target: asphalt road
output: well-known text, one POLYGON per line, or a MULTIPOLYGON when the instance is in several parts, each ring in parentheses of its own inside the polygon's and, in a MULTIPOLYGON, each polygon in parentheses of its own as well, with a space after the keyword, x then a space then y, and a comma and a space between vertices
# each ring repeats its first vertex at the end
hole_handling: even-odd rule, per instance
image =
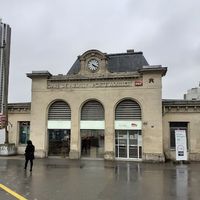
POLYGON ((0 157, 0 184, 10 189, 7 191, 0 186, 0 200, 9 200, 18 199, 10 192, 12 191, 21 196, 21 199, 38 200, 200 200, 200 163, 195 163, 184 165, 175 165, 171 163, 160 164, 150 163, 123 162, 117 161, 113 162, 85 160, 79 160, 77 161, 61 158, 38 159, 34 160, 34 165, 33 172, 24 171, 24 161, 22 157, 0 157))

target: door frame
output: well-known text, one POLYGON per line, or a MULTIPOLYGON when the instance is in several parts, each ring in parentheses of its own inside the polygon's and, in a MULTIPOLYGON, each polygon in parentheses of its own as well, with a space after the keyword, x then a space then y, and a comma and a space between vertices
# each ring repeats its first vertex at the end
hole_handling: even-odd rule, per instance
POLYGON ((142 148, 142 141, 141 141, 139 139, 139 135, 141 135, 141 140, 142 140, 142 134, 142 130, 115 130, 115 154, 116 156, 116 149, 118 152, 118 157, 115 156, 116 161, 117 160, 135 160, 139 161, 143 159, 139 157, 140 149, 139 150, 140 146, 142 148), (118 136, 117 137, 118 143, 117 143, 118 145, 116 145, 116 134, 119 134, 120 131, 125 131, 126 133, 126 145, 127 149, 126 150, 127 155, 126 159, 125 157, 119 157, 119 139, 120 140, 118 136), (131 131, 140 131, 141 134, 137 134, 137 145, 133 145, 133 146, 137 146, 137 158, 130 158, 129 154, 130 150, 130 134, 129 132, 131 131), (141 145, 139 144, 139 140, 141 144, 141 145))

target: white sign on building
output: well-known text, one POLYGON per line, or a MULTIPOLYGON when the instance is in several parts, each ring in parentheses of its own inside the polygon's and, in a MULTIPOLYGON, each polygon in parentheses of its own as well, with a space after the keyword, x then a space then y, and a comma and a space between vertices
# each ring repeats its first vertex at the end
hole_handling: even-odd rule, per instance
POLYGON ((142 122, 140 121, 115 121, 115 129, 120 130, 141 130, 142 128, 142 122))
POLYGON ((175 130, 175 134, 176 148, 176 160, 185 160, 189 159, 187 157, 187 147, 186 132, 185 130, 175 130))

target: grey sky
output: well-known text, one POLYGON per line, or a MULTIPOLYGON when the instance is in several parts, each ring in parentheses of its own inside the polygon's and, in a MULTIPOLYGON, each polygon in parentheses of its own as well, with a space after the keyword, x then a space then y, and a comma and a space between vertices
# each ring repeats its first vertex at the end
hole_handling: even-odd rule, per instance
POLYGON ((3 21, 11 26, 12 30, 11 56, 10 71, 9 102, 24 102, 31 101, 31 80, 26 77, 26 73, 36 70, 47 70, 53 74, 66 74, 68 70, 79 55, 90 49, 97 49, 103 52, 110 53, 115 53, 126 52, 127 49, 135 49, 135 51, 142 51, 150 65, 159 64, 168 68, 167 74, 163 79, 163 98, 183 98, 183 94, 189 89, 198 86, 200 79, 200 0, 154 0, 150 1, 140 0, 72 0, 11 0, 0 0, 0 17, 3 21))

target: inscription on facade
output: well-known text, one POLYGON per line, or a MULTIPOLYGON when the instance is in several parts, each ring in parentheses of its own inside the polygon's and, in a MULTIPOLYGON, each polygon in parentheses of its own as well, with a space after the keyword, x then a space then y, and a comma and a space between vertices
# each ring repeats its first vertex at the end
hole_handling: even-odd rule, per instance
POLYGON ((56 81, 48 80, 47 83, 47 89, 56 89, 73 88, 97 88, 114 87, 132 87, 134 82, 132 80, 122 81, 106 81, 88 82, 76 82, 60 81, 56 81))

